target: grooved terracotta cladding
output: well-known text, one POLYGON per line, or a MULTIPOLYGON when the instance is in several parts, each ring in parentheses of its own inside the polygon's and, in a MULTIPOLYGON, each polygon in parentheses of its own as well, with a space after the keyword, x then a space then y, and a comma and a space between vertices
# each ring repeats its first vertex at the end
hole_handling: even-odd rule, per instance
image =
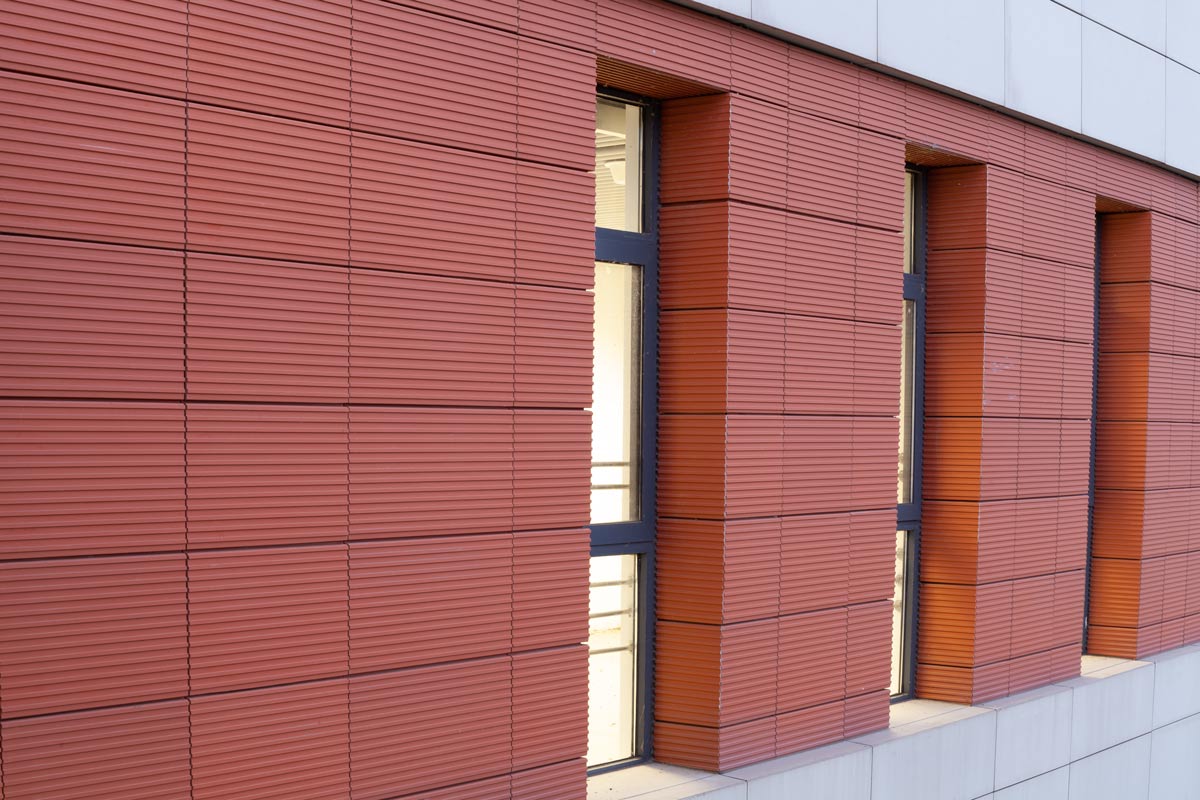
POLYGON ((894 546, 904 163, 929 167, 928 352, 918 694, 968 703, 1075 675, 1081 646, 1088 509, 1095 216, 1104 211, 1095 543, 1088 648, 1133 657, 1200 639, 1199 195, 1194 181, 661 0, 13 0, 0 6, 0 585, 0 798, 70 800, 584 800, 585 782, 594 225, 593 120, 597 84, 662 100, 657 554, 654 759, 711 770, 737 767, 887 726, 894 546))

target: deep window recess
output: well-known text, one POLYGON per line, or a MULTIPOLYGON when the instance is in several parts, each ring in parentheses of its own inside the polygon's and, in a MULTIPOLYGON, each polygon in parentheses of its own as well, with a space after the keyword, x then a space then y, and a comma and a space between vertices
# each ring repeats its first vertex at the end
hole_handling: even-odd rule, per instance
POLYGON ((1090 609, 1092 560, 1095 520, 1097 428, 1100 379, 1100 327, 1102 274, 1101 270, 1102 236, 1102 217, 1098 213, 1095 218, 1093 277, 1093 320, 1092 381, 1089 468, 1087 533, 1085 561, 1083 623, 1081 636, 1082 652, 1088 654, 1088 620, 1090 609))
POLYGON ((925 308, 925 215, 924 174, 910 167, 905 173, 904 240, 901 375, 895 577, 894 583, 891 692, 894 698, 911 697, 915 672, 917 605, 917 573, 921 516, 921 448, 924 408, 923 399, 925 308))
POLYGON ((600 96, 596 111, 596 241, 595 254, 591 501, 592 544, 589 621, 589 723, 587 764, 592 771, 625 765, 650 757, 652 608, 655 508, 655 443, 657 368, 657 116, 653 104, 630 98, 600 96))

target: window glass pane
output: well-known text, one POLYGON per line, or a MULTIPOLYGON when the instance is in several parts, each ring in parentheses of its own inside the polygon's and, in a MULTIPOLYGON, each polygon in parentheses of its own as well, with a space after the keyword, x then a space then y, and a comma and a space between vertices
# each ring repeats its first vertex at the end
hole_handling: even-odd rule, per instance
POLYGON ((890 692, 893 696, 904 691, 903 679, 907 646, 905 638, 905 624, 907 617, 908 589, 907 556, 909 532, 897 530, 896 539, 894 589, 893 599, 892 668, 890 692))
POLYGON ((595 148, 596 227, 630 231, 642 231, 642 176, 641 107, 603 99, 597 102, 596 113, 595 148))
POLYGON ((914 228, 915 221, 914 208, 914 174, 910 171, 905 171, 905 192, 903 212, 903 248, 904 252, 903 259, 903 272, 908 273, 913 273, 915 264, 914 253, 915 233, 914 228))
POLYGON ((589 618, 589 696, 587 765, 593 766, 631 757, 634 753, 634 706, 636 698, 637 614, 637 555, 617 555, 591 558, 589 618))
POLYGON ((598 262, 595 268, 592 427, 591 523, 630 522, 639 519, 640 446, 641 304, 642 275, 639 266, 598 262))
POLYGON ((914 301, 904 301, 902 321, 901 383, 899 421, 898 503, 908 503, 913 501, 913 454, 916 444, 914 440, 914 386, 916 353, 915 349, 916 337, 916 305, 914 301))

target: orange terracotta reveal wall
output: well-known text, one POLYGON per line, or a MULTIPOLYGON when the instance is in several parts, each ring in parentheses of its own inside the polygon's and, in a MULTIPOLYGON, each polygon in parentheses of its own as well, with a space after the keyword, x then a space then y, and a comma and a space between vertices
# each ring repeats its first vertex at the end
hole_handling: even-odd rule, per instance
POLYGON ((954 167, 932 181, 931 200, 952 205, 931 228, 930 282, 953 274, 956 291, 930 302, 930 330, 949 369, 931 372, 921 690, 932 696, 977 700, 1047 681, 1078 668, 1087 464, 1086 424, 1092 215, 1098 195, 1171 224, 1170 245, 1152 221, 1149 267, 1117 283, 1144 284, 1128 352, 1146 354, 1146 411, 1123 412, 1105 436, 1143 476, 1101 471, 1105 488, 1147 505, 1120 512, 1149 522, 1097 550, 1095 644, 1107 629, 1135 655, 1197 638, 1195 592, 1166 591, 1167 580, 1197 585, 1195 534, 1159 536, 1181 512, 1152 504, 1196 485, 1196 411, 1161 386, 1161 331, 1170 330, 1171 375, 1195 362, 1185 301, 1196 293, 1197 184, 1166 172, 659 0, 278 0, 76 0, 65 5, 21 0, 0 7, 0 281, 6 316, 0 334, 0 460, 8 471, 0 511, 0 790, 6 799, 138 800, 323 797, 362 800, 583 800, 585 793, 587 563, 594 101, 597 81, 664 99, 656 758, 707 768, 730 768, 886 725, 897 436, 902 186, 905 158, 954 167), (1107 598, 1104 566, 1124 569, 1107 598))
POLYGON ((928 294, 925 459, 917 686, 920 696, 959 702, 980 702, 1078 673, 1087 531, 1092 367, 1093 198, 1089 193, 999 164, 933 168, 928 177, 928 294))
POLYGON ((1095 523, 1088 636, 1088 652, 1133 658, 1200 640, 1200 541, 1196 524, 1200 517, 1200 443, 1196 399, 1198 392, 1196 332, 1200 310, 1200 266, 1196 257, 1197 226, 1172 215, 1146 211, 1101 216, 1101 320, 1095 523))

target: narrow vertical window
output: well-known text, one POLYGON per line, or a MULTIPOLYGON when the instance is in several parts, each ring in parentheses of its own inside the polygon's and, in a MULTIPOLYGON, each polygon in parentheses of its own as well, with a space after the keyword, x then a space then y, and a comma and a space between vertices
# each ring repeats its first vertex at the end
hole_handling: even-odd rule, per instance
POLYGON ((920 501, 920 478, 923 401, 925 286, 923 176, 918 170, 908 169, 905 174, 905 188, 903 230, 903 269, 901 371, 897 487, 897 524, 894 585, 891 694, 895 697, 909 696, 912 691, 915 655, 917 559, 921 518, 920 501))
POLYGON ((654 108, 646 103, 603 96, 597 101, 595 141, 596 251, 594 298, 591 505, 592 543, 589 621, 589 733, 587 763, 593 769, 620 765, 649 756, 649 701, 654 541, 654 488, 656 365, 657 261, 654 108))

